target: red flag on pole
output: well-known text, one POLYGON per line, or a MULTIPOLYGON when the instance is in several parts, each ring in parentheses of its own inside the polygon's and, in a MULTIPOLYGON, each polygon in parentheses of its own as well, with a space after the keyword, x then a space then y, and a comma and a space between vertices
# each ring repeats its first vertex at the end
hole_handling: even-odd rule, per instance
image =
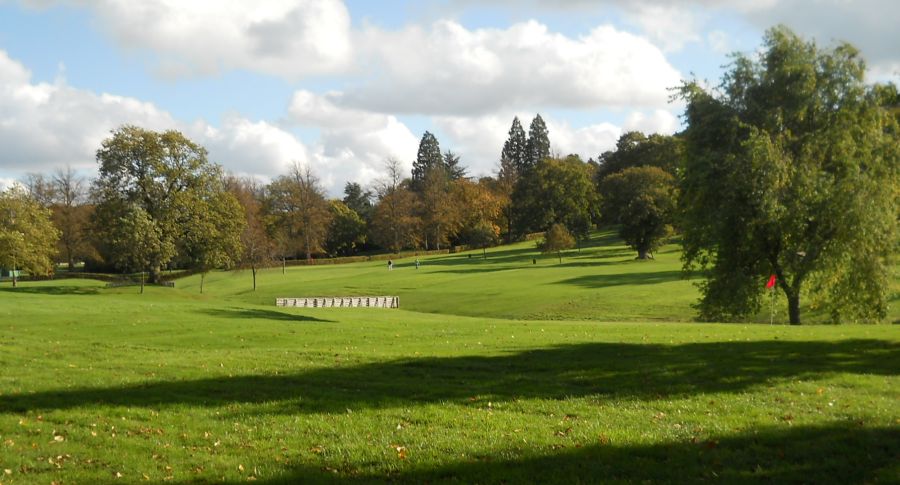
POLYGON ((777 279, 775 274, 771 275, 766 285, 766 288, 769 289, 773 288, 775 286, 777 279))

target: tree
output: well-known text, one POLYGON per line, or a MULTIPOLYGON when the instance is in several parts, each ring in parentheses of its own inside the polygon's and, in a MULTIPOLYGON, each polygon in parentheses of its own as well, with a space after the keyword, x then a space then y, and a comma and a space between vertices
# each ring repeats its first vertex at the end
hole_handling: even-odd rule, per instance
POLYGON ((562 250, 569 249, 575 247, 575 239, 571 233, 566 229, 564 225, 558 223, 553 225, 545 232, 544 239, 537 243, 538 249, 543 253, 557 253, 561 265, 561 254, 562 250))
POLYGON ((492 189, 493 179, 485 178, 476 183, 463 179, 455 181, 451 187, 452 199, 458 208, 460 224, 459 239, 466 244, 482 248, 486 258, 485 248, 496 243, 500 233, 499 223, 502 216, 503 198, 492 189))
POLYGON ((420 191, 427 175, 432 169, 443 167, 443 159, 438 141, 434 135, 426 131, 421 139, 418 150, 416 159, 413 163, 412 171, 411 188, 416 192, 420 191))
POLYGON ((267 232, 266 220, 261 201, 263 190, 254 179, 238 179, 231 177, 226 181, 228 190, 243 207, 245 224, 240 236, 240 240, 243 250, 239 262, 240 267, 250 268, 252 276, 253 292, 257 287, 257 270, 266 267, 272 263, 276 245, 267 232))
POLYGON ((13 273, 13 287, 17 286, 17 270, 22 269, 33 275, 49 275, 53 273, 53 263, 52 258, 56 253, 57 231, 50 220, 50 211, 42 207, 39 202, 28 196, 24 188, 16 184, 0 194, 0 266, 11 269, 13 273))
POLYGON ((461 179, 466 177, 467 168, 460 164, 460 156, 449 150, 443 154, 443 166, 447 173, 449 180, 453 181, 461 179))
POLYGON ((268 205, 270 213, 274 215, 274 221, 287 236, 286 239, 293 242, 295 247, 304 254, 307 261, 311 261, 313 252, 322 252, 331 216, 330 205, 325 196, 325 192, 309 167, 302 167, 296 162, 292 167, 289 175, 281 176, 270 184, 268 205))
MULTIPOLYGON (((207 161, 207 151, 175 130, 160 133, 126 125, 112 132, 112 136, 104 140, 96 156, 100 165, 98 177, 93 184, 93 197, 97 202, 92 219, 93 232, 97 235, 98 249, 107 261, 121 261, 122 257, 113 251, 123 248, 113 240, 116 236, 115 226, 138 205, 154 223, 160 238, 159 247, 185 247, 187 222, 193 219, 191 200, 208 200, 223 191, 221 167, 207 161)), ((178 254, 166 251, 155 251, 148 254, 161 259, 150 261, 148 268, 151 282, 159 282, 159 270, 178 254)))
POLYGON ((758 58, 737 54, 718 91, 708 92, 695 82, 683 84, 679 93, 686 102, 686 162, 682 187, 685 270, 701 269, 705 277, 699 309, 701 318, 712 320, 737 319, 759 311, 764 283, 772 273, 787 300, 790 323, 800 324, 800 296, 806 294, 833 319, 881 319, 886 313, 890 257, 898 242, 898 204, 900 200, 900 153, 897 122, 864 83, 865 66, 856 49, 846 43, 824 51, 781 26, 768 31, 758 58))
POLYGON ((140 291, 143 295, 145 273, 160 261, 166 261, 172 258, 176 252, 173 242, 165 236, 159 225, 142 206, 136 203, 129 204, 123 214, 110 230, 110 242, 113 247, 114 264, 124 271, 141 271, 141 286, 140 291))
POLYGON ((508 138, 504 143, 501 153, 501 173, 505 172, 506 177, 516 179, 520 170, 524 170, 528 164, 529 156, 526 134, 518 118, 514 117, 512 124, 508 133, 508 138))
POLYGON ((351 182, 346 182, 344 189, 344 194, 343 203, 350 209, 360 216, 363 220, 367 222, 371 220, 372 208, 373 208, 372 201, 373 194, 369 190, 364 190, 359 183, 351 182))
POLYGON ((246 225, 245 213, 237 199, 230 193, 223 190, 214 192, 210 197, 198 197, 192 192, 181 192, 179 206, 191 208, 179 219, 186 236, 179 240, 181 260, 184 266, 201 271, 200 291, 202 295, 206 274, 213 268, 229 268, 235 265, 240 259, 242 251, 241 235, 246 225))
POLYGON ((519 167, 519 174, 523 175, 537 165, 541 161, 550 157, 550 149, 549 132, 545 123, 540 114, 537 114, 531 123, 528 133, 528 138, 526 142, 526 157, 524 161, 524 165, 519 167))
POLYGON ((355 253, 366 241, 366 222, 353 210, 340 200, 330 200, 332 214, 330 225, 325 243, 325 248, 331 256, 348 255, 355 253))
POLYGON ((507 243, 512 242, 513 228, 513 220, 515 209, 513 205, 513 193, 522 171, 526 170, 529 160, 527 139, 526 134, 518 118, 514 117, 508 134, 508 138, 504 143, 501 153, 497 179, 499 191, 504 198, 504 208, 503 212, 505 220, 506 236, 507 243))
POLYGON ((599 186, 606 177, 631 167, 650 166, 655 166, 674 176, 678 174, 680 164, 684 157, 683 141, 680 137, 656 134, 646 136, 642 133, 637 131, 629 131, 619 137, 615 151, 605 152, 600 156, 596 177, 599 186))
POLYGON ((70 166, 55 172, 51 182, 54 189, 55 199, 51 207, 53 211, 53 221, 61 234, 59 241, 60 253, 65 256, 69 271, 74 271, 76 259, 83 258, 92 251, 86 233, 93 207, 86 203, 87 187, 85 180, 74 173, 70 166))
POLYGON ((513 204, 516 209, 515 218, 515 226, 520 234, 547 230, 555 223, 562 224, 579 238, 587 238, 599 211, 599 202, 596 189, 591 179, 592 168, 575 157, 571 157, 564 159, 544 159, 530 172, 522 177, 517 185, 513 195, 513 204))
POLYGON ((676 195, 675 181, 672 176, 658 167, 645 166, 628 168, 605 178, 601 187, 603 217, 610 222, 619 225, 619 234, 629 246, 638 252, 638 259, 647 259, 665 240, 672 232, 672 224, 675 213, 676 195))
POLYGON ((486 259, 486 248, 495 244, 498 239, 497 226, 486 222, 478 222, 475 226, 466 228, 463 234, 463 239, 468 245, 482 249, 483 253, 483 259, 486 259))
POLYGON ((447 170, 441 166, 430 170, 421 184, 418 207, 420 211, 420 217, 424 231, 423 238, 426 250, 430 248, 429 241, 437 250, 457 233, 460 225, 460 204, 453 199, 450 189, 451 185, 447 170))
POLYGON ((387 172, 386 177, 378 181, 376 187, 378 202, 374 209, 371 230, 372 239, 381 246, 395 252, 399 252, 402 248, 418 246, 419 241, 418 236, 421 226, 421 219, 416 215, 419 211, 417 197, 409 188, 409 182, 402 179, 399 160, 389 159, 385 165, 387 172))
POLYGON ((518 180, 518 173, 513 160, 504 153, 501 158, 500 165, 497 176, 497 191, 502 199, 502 211, 504 222, 506 243, 511 243, 513 234, 513 223, 515 212, 515 208, 513 205, 513 196, 518 180))

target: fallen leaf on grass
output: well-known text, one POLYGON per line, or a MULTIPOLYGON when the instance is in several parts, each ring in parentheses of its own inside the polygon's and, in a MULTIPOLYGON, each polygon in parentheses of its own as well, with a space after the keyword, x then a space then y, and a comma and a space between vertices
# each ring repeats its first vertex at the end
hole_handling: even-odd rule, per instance
POLYGON ((402 460, 406 459, 407 457, 407 448, 403 446, 399 445, 392 444, 391 446, 397 453, 398 458, 402 460))

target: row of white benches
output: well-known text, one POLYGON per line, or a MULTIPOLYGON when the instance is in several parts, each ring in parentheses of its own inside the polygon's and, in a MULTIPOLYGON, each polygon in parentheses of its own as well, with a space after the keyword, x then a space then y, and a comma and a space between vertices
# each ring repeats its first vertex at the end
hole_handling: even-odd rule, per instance
POLYGON ((358 307, 385 308, 399 308, 399 296, 377 296, 375 297, 323 297, 301 298, 276 298, 276 307, 326 308, 354 308, 358 307))

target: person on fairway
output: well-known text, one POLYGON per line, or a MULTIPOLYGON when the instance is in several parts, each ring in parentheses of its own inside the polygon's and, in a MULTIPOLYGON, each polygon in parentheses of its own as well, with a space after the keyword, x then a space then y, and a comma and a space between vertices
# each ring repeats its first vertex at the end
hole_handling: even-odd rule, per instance
POLYGON ((388 269, 390 272, 393 268, 393 264, 392 260, 388 260, 388 269))

